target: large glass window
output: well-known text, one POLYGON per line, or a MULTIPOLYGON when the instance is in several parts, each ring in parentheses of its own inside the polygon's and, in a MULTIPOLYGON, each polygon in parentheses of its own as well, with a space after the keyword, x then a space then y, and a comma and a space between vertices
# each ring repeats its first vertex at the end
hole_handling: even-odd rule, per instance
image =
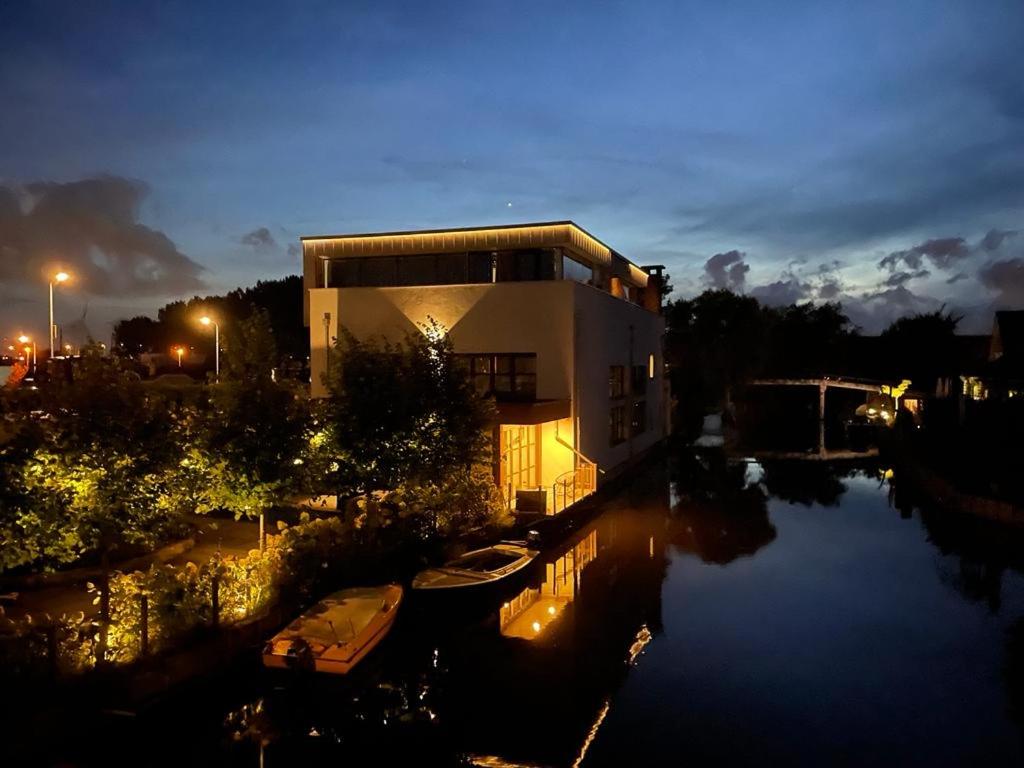
POLYGON ((609 370, 609 397, 613 399, 620 398, 625 395, 625 366, 617 365, 612 365, 609 370))
POLYGON ((642 396, 646 393, 647 375, 647 371, 646 366, 633 366, 631 378, 631 393, 638 396, 642 396))
POLYGON ((563 278, 587 284, 594 285, 594 272, 593 268, 565 255, 562 260, 563 268, 563 278))
POLYGON ((476 354, 458 356, 469 361, 470 374, 477 391, 484 396, 493 396, 498 400, 518 400, 523 401, 536 399, 536 354, 476 354))
POLYGON ((626 418, 624 405, 614 405, 610 411, 610 445, 614 446, 626 440, 626 418))

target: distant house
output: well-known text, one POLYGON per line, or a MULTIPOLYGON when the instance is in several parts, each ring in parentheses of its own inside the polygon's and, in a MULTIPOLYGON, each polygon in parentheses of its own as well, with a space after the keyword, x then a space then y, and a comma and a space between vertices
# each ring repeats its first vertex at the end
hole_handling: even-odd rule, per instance
POLYGON ((665 436, 667 399, 663 381, 661 267, 640 268, 571 221, 506 226, 302 238, 305 297, 305 321, 310 333, 312 396, 325 396, 324 374, 336 340, 346 331, 358 339, 385 338, 395 342, 432 319, 442 325, 481 393, 495 399, 499 416, 493 430, 495 480, 512 506, 556 513, 638 459, 665 436))
POLYGON ((993 330, 987 363, 983 378, 988 397, 996 399, 1006 399, 1024 395, 1024 309, 1013 311, 999 311, 995 313, 993 330))

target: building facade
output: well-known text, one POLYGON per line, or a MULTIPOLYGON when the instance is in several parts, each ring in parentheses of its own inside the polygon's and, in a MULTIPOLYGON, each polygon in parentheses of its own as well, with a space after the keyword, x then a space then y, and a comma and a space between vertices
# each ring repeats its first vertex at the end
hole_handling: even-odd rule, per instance
POLYGON ((359 339, 381 338, 397 341, 435 321, 447 332, 457 355, 462 355, 479 391, 495 399, 499 416, 494 428, 495 478, 512 507, 556 513, 624 469, 665 437, 668 409, 662 352, 661 267, 641 269, 570 221, 514 226, 302 238, 306 320, 310 332, 312 396, 326 395, 323 378, 327 362, 342 329, 359 339))

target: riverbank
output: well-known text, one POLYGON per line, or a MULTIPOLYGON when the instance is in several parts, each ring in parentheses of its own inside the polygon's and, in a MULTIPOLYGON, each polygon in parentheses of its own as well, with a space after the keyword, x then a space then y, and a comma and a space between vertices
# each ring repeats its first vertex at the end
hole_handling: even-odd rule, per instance
POLYGON ((992 521, 1015 526, 1024 526, 1024 507, 1006 501, 964 492, 958 489, 955 483, 939 474, 914 452, 913 447, 895 436, 885 445, 884 454, 892 459, 901 477, 907 479, 934 504, 943 509, 992 521))

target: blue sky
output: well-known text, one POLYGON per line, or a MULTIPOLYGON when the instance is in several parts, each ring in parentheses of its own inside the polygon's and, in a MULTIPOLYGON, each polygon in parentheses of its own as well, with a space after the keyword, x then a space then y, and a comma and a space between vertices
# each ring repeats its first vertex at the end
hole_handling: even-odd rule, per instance
POLYGON ((665 263, 680 296, 727 285, 774 302, 835 299, 869 332, 901 313, 945 305, 966 313, 968 331, 985 327, 994 306, 1024 306, 1024 149, 1024 6, 1017 0, 899 2, 343 3, 253 3, 1 3, 0 25, 0 337, 17 325, 45 335, 44 268, 57 255, 83 276, 58 299, 64 322, 83 315, 95 334, 105 338, 111 318, 153 310, 170 297, 222 290, 298 271, 297 240, 303 234, 573 219, 639 263, 665 263))

